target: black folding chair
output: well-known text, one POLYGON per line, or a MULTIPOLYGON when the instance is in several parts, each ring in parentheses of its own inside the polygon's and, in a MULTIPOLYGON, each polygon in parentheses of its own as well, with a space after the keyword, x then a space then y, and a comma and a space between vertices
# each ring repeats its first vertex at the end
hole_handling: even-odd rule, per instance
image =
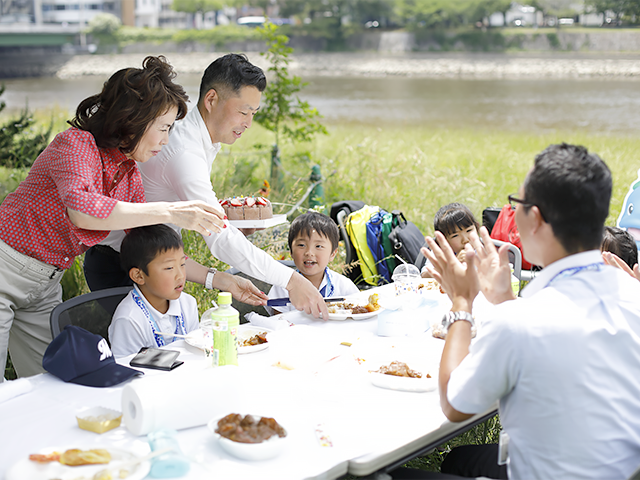
POLYGON ((92 333, 97 334, 108 340, 108 328, 111 322, 113 314, 119 304, 129 293, 133 287, 127 286, 100 290, 69 299, 53 309, 50 318, 50 328, 54 338, 63 330, 66 325, 76 325, 92 333))

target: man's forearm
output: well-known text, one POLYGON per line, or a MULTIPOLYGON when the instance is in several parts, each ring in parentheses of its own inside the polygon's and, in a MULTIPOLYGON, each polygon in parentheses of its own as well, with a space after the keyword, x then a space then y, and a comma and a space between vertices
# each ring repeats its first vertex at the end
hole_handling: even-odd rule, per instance
MULTIPOLYGON (((453 323, 449 328, 446 336, 445 345, 440 364, 439 378, 440 398, 441 407, 445 415, 450 421, 459 422, 471 417, 473 415, 463 413, 458 411, 452 407, 448 400, 447 393, 449 380, 452 372, 462 361, 468 354, 472 335, 471 330, 471 323, 461 320, 453 323)), ((472 311, 461 308, 454 309, 452 307, 452 311, 472 311)))

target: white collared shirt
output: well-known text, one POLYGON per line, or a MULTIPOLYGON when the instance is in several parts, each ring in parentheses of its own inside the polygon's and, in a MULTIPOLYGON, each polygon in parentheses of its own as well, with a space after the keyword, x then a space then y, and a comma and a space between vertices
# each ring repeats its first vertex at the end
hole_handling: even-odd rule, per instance
MULTIPOLYGON (((113 318, 108 330, 112 353, 117 357, 126 356, 137 352, 143 347, 157 347, 153 329, 147 317, 142 310, 136 303, 131 291, 121 302, 114 313, 113 318)), ((187 333, 199 328, 199 320, 198 307, 195 298, 183 291, 177 300, 170 300, 167 312, 163 314, 158 311, 150 304, 136 285, 133 286, 149 311, 161 332, 176 332, 177 317, 182 315, 187 333)), ((173 337, 164 337, 167 344, 173 341, 173 337)))
MULTIPOLYGON (((330 277, 331 282, 334 288, 331 297, 343 297, 360 292, 355 284, 347 277, 327 268, 326 271, 330 277)), ((283 288, 274 285, 270 290, 268 294, 269 299, 284 298, 288 298, 289 294, 287 290, 283 288)), ((294 311, 297 309, 291 304, 288 305, 275 307, 275 309, 282 313, 290 311, 294 311)), ((319 290, 321 291, 323 287, 327 285, 327 276, 324 275, 319 290)), ((270 316, 275 313, 273 308, 266 306, 265 307, 270 316)))
MULTIPOLYGON (((201 200, 223 212, 211 183, 211 171, 213 162, 221 147, 220 143, 212 143, 209 133, 199 110, 195 106, 182 121, 177 121, 167 144, 157 156, 144 163, 138 164, 142 178, 147 202, 201 200)), ((274 260, 270 255, 253 245, 237 228, 228 225, 221 233, 213 233, 204 239, 213 256, 251 276, 271 284, 286 287, 293 273, 292 269, 274 260)), ((119 251, 124 232, 112 232, 104 243, 119 251)))
POLYGON ((585 269, 568 276, 558 274, 569 269, 602 263, 600 251, 589 251, 566 257, 546 267, 523 291, 521 299, 496 305, 491 317, 486 320, 467 356, 452 373, 448 386, 448 400, 459 412, 474 413, 484 411, 499 399, 501 424, 509 436, 509 479, 602 479, 627 478, 640 463, 640 282, 618 269, 603 265, 597 271, 585 269))

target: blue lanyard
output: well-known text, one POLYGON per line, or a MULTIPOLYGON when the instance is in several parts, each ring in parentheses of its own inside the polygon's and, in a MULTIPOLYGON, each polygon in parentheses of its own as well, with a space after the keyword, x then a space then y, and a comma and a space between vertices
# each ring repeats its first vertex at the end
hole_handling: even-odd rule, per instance
POLYGON ((569 268, 559 271, 546 285, 549 286, 556 281, 565 278, 575 275, 580 272, 585 271, 600 271, 604 265, 603 261, 583 266, 569 268))
MULTIPOLYGON (((324 298, 329 298, 333 296, 334 294, 334 285, 332 284, 330 276, 328 267, 325 267, 324 276, 325 277, 327 281, 326 285, 322 287, 319 291, 319 292, 323 297, 324 298), (327 292, 328 289, 328 294, 327 292)), ((300 273, 299 269, 296 268, 296 272, 300 273)))
MULTIPOLYGON (((164 337, 156 332, 160 331, 151 313, 142 300, 135 288, 132 291, 132 297, 147 319, 151 327, 157 346, 161 347, 165 345, 164 337)), ((186 335, 186 329, 183 316, 181 311, 180 316, 176 316, 176 325, 175 334, 179 334, 186 335)), ((175 341, 175 336, 171 342, 175 341)))
POLYGON ((320 293, 324 298, 328 298, 333 297, 334 293, 334 285, 332 284, 328 268, 327 266, 325 269, 325 277, 327 281, 326 285, 320 289, 320 293))

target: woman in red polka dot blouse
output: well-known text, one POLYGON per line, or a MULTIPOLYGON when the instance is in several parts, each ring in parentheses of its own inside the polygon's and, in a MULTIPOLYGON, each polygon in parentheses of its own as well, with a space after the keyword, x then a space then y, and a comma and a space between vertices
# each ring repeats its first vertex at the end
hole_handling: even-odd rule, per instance
POLYGON ((224 227, 223 219, 216 209, 201 201, 167 203, 163 202, 145 203, 144 191, 136 162, 145 162, 157 155, 166 143, 173 123, 186 115, 188 98, 181 86, 172 82, 176 74, 163 57, 146 57, 141 68, 127 68, 114 73, 105 84, 101 93, 85 99, 78 107, 70 128, 59 134, 35 161, 26 179, 0 206, 0 366, 4 372, 8 348, 18 376, 28 376, 42 372, 42 356, 51 339, 49 323, 50 312, 61 300, 60 278, 76 257, 105 238, 109 231, 162 223, 170 223, 208 235, 224 227))

